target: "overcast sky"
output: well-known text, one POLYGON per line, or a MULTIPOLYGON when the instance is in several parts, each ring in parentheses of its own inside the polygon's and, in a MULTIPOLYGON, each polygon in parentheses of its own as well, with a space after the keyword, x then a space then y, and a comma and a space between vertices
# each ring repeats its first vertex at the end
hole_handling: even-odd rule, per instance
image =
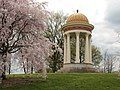
POLYGON ((118 35, 119 34, 115 33, 120 31, 119 26, 120 28, 120 0, 39 0, 37 1, 41 1, 39 2, 44 1, 48 2, 47 10, 52 11, 58 12, 56 11, 62 11, 66 14, 71 14, 75 13, 77 9, 78 9, 80 13, 82 13, 87 16, 91 24, 92 24, 96 27, 95 28, 92 33, 92 43, 101 49, 101 51, 107 50, 107 49, 112 53, 119 51, 120 51, 120 44, 118 43, 119 39, 118 40, 118 35))

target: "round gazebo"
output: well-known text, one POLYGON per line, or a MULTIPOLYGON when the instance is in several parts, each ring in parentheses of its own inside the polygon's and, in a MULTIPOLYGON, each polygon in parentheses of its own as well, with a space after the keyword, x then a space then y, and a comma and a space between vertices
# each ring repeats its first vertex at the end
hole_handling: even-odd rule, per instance
POLYGON ((80 13, 79 14, 77 10, 77 13, 71 15, 67 18, 66 23, 61 29, 63 33, 64 37, 64 60, 63 69, 62 67, 61 71, 66 72, 76 72, 89 71, 93 71, 92 59, 91 42, 92 31, 94 28, 95 27, 91 24, 89 22, 86 16, 80 13), (80 47, 79 45, 80 41, 79 39, 81 34, 83 34, 85 39, 85 55, 84 60, 81 64, 80 61, 80 51, 79 47, 80 47), (75 52, 76 54, 74 63, 71 63, 71 47, 70 45, 71 37, 75 37, 76 38, 75 41, 76 42, 75 45, 76 43, 75 48, 75 52))

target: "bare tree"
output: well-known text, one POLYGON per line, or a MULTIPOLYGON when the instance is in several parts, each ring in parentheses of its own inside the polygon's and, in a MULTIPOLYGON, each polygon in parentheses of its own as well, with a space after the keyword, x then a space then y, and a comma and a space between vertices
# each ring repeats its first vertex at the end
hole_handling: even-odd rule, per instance
POLYGON ((106 51, 103 56, 103 63, 102 61, 103 65, 103 72, 111 73, 114 69, 115 68, 115 64, 117 60, 116 55, 112 54, 109 54, 108 51, 106 51))
POLYGON ((47 29, 45 33, 45 37, 47 37, 50 41, 51 43, 52 41, 53 45, 51 49, 52 49, 53 55, 48 58, 49 66, 52 70, 54 72, 55 72, 61 68, 62 66, 63 58, 63 54, 61 52, 63 49, 63 34, 61 30, 60 29, 63 24, 64 24, 67 17, 63 12, 59 12, 55 13, 56 12, 51 12, 48 17, 48 18, 46 22, 47 29))

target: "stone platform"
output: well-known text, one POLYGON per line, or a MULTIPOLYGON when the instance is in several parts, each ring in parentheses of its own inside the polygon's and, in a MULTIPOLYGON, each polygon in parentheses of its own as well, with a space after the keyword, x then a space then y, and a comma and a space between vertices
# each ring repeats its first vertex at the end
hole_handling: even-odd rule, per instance
POLYGON ((85 63, 79 64, 81 63, 67 63, 69 64, 64 64, 62 69, 61 67, 61 70, 58 72, 65 73, 73 73, 86 72, 86 73, 89 72, 97 72, 97 71, 93 66, 92 64, 85 63))

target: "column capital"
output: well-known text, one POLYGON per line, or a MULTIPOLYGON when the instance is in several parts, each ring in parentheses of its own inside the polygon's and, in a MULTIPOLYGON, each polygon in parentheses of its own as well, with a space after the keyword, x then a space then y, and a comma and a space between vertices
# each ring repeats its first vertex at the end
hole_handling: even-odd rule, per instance
POLYGON ((79 36, 80 32, 75 32, 77 36, 78 34, 79 36))
POLYGON ((85 36, 87 37, 91 34, 86 33, 85 36))
POLYGON ((64 38, 66 35, 67 34, 63 34, 64 38))
POLYGON ((65 34, 68 36, 70 36, 70 33, 65 34))
POLYGON ((90 38, 92 37, 91 33, 90 36, 89 34, 90 38))

